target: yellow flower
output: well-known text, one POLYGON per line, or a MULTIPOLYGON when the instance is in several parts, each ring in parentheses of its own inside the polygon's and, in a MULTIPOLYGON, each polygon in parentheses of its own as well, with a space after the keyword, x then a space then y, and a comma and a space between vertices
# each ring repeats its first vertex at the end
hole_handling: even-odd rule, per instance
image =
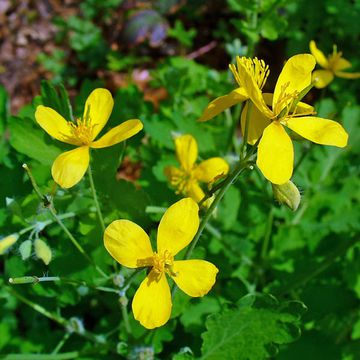
POLYGON ((261 137, 258 147, 257 165, 268 180, 275 184, 283 184, 290 180, 293 170, 294 154, 292 142, 284 127, 286 126, 301 136, 315 143, 340 147, 346 147, 348 135, 340 124, 334 121, 313 116, 304 116, 314 114, 312 106, 298 101, 299 93, 311 85, 311 73, 315 66, 315 58, 309 54, 300 54, 292 57, 287 61, 276 83, 274 94, 263 94, 255 79, 253 74, 257 72, 251 68, 256 68, 256 63, 250 59, 241 58, 238 63, 238 76, 250 99, 256 107, 252 106, 250 121, 249 142, 253 144, 261 137), (271 110, 268 106, 272 106, 271 110))
POLYGON ((96 137, 107 123, 113 108, 113 100, 110 92, 105 89, 99 88, 92 91, 86 102, 83 117, 74 122, 65 120, 61 115, 51 108, 41 105, 37 107, 35 115, 36 120, 41 127, 51 136, 60 141, 77 146, 77 148, 60 154, 55 160, 52 166, 52 175, 55 181, 63 188, 69 188, 75 185, 81 180, 88 168, 90 159, 90 148, 102 148, 114 145, 131 137, 139 132, 143 127, 141 121, 136 119, 126 121, 119 125, 109 131, 98 140, 94 141, 96 137))
MULTIPOLYGON (((250 98, 246 90, 243 86, 243 79, 239 75, 238 68, 239 70, 239 62, 241 62, 241 58, 237 55, 237 68, 235 64, 230 64, 229 67, 233 74, 235 79, 239 86, 239 87, 228 94, 217 98, 210 102, 209 104, 198 121, 207 121, 211 119, 226 109, 244 101, 250 98)), ((260 89, 262 89, 266 81, 269 74, 269 68, 263 60, 258 60, 256 57, 253 61, 255 65, 250 71, 253 71, 252 76, 255 81, 260 89)))
POLYGON ((128 220, 116 220, 107 227, 104 234, 104 243, 107 250, 115 260, 124 266, 131 268, 149 267, 149 272, 136 292, 132 302, 132 308, 135 318, 145 327, 150 329, 164 325, 170 319, 172 304, 170 288, 165 274, 169 275, 180 289, 192 297, 200 297, 208 293, 214 284, 218 270, 212 263, 202 260, 174 260, 174 256, 191 242, 199 227, 198 205, 190 198, 186 198, 177 202, 168 208, 160 222, 157 235, 157 252, 153 252, 149 238, 142 228, 128 220))
POLYGON ((313 76, 314 86, 318 88, 322 88, 326 87, 329 83, 333 81, 334 77, 335 76, 348 79, 353 79, 360 78, 360 72, 352 73, 342 71, 349 68, 352 66, 350 62, 342 57, 342 52, 337 52, 337 48, 335 44, 333 47, 333 53, 326 58, 323 52, 317 48, 315 41, 312 40, 310 43, 310 50, 317 62, 324 70, 317 70, 313 72, 313 76))
POLYGON ((197 202, 200 202, 205 196, 204 192, 200 186, 199 182, 210 184, 216 179, 227 174, 229 170, 229 166, 226 161, 219 157, 216 157, 203 161, 198 165, 195 164, 198 156, 198 148, 197 143, 193 136, 189 135, 183 135, 175 138, 175 149, 180 168, 170 166, 165 169, 165 174, 168 178, 172 186, 176 188, 177 192, 190 197, 197 202))
POLYGON ((12 234, 1 239, 0 242, 0 255, 2 255, 14 244, 15 244, 19 237, 17 234, 12 234))

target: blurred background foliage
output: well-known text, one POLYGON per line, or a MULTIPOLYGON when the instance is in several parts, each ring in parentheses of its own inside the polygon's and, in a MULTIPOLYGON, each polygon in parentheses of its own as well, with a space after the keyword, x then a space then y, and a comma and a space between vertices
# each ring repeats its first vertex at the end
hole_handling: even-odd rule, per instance
MULTIPOLYGON (((360 250, 358 246, 360 209, 359 171, 360 133, 359 81, 336 78, 326 90, 311 90, 306 99, 322 116, 341 122, 350 135, 349 144, 345 149, 317 146, 301 140, 296 141, 296 160, 301 162, 292 179, 302 191, 302 202, 296 213, 274 201, 271 187, 256 168, 239 179, 229 190, 206 229, 196 250, 196 258, 205 258, 220 267, 218 281, 209 296, 193 300, 178 292, 175 297, 172 321, 158 330, 146 331, 134 320, 128 305, 140 280, 136 278, 124 296, 100 291, 99 287, 109 286, 123 290, 120 283, 106 284, 75 249, 39 202, 21 166, 26 161, 42 191, 52 197, 56 209, 82 245, 100 267, 110 269, 114 264, 102 246, 102 238, 87 180, 67 192, 55 187, 49 172, 53 159, 68 146, 52 140, 35 123, 34 110, 41 103, 53 107, 69 119, 68 90, 75 115, 80 115, 91 89, 101 86, 111 89, 116 103, 107 128, 130 118, 141 118, 145 130, 125 144, 92 152, 94 177, 106 223, 119 218, 128 218, 154 234, 162 209, 179 199, 165 181, 164 168, 176 162, 172 137, 177 133, 190 133, 197 139, 201 159, 222 155, 233 166, 242 139, 238 121, 241 108, 236 107, 207 123, 196 122, 209 100, 229 92, 234 85, 227 67, 236 55, 257 56, 270 65, 271 73, 265 90, 271 90, 286 58, 297 53, 309 52, 309 42, 314 39, 325 53, 331 53, 334 43, 352 63, 354 71, 359 71, 360 0, 311 0, 226 0, 218 1, 154 0, 14 1, 4 0, 0 7, 0 150, 1 235, 6 236, 32 226, 0 260, 0 354, 44 353, 48 356, 3 357, 7 359, 220 359, 360 359, 360 250), (45 274, 73 280, 13 286, 7 284, 10 277, 45 274), (38 237, 52 250, 52 260, 47 267, 30 247, 38 237), (122 311, 129 312, 129 324, 123 321, 122 311)), ((132 272, 115 268, 126 278, 132 272)))

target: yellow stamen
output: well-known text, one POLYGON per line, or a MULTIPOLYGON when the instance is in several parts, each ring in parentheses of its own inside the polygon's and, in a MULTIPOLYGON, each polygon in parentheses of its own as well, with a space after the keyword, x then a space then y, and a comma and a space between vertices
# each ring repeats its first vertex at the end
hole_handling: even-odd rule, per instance
POLYGON ((231 63, 229 67, 233 74, 235 79, 240 86, 242 86, 242 77, 239 71, 239 64, 245 66, 247 70, 251 75, 254 79, 260 89, 262 89, 265 84, 270 71, 269 70, 269 66, 265 64, 265 62, 255 57, 254 59, 243 57, 237 57, 237 67, 231 63))
POLYGON ((156 273, 160 274, 164 272, 168 272, 168 273, 173 276, 177 276, 176 275, 173 270, 173 268, 174 258, 170 252, 166 250, 162 255, 158 254, 159 253, 154 252, 153 259, 153 269, 156 273))
POLYGON ((74 122, 70 122, 69 120, 68 124, 74 137, 79 141, 79 145, 88 145, 91 143, 92 139, 93 129, 93 125, 92 127, 90 123, 91 122, 81 118, 76 120, 76 125, 74 122))

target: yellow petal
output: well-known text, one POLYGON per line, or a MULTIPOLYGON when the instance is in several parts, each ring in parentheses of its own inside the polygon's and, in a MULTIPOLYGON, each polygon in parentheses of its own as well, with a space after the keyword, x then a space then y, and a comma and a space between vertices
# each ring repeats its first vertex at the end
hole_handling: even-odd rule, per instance
POLYGON ((340 71, 336 71, 335 75, 341 78, 350 79, 355 79, 360 78, 360 72, 352 72, 354 73, 340 71))
POLYGON ((110 130, 98 140, 91 143, 91 148, 102 148, 111 146, 123 141, 133 136, 143 129, 143 125, 141 121, 136 119, 131 119, 133 120, 128 120, 110 130))
MULTIPOLYGON (((291 57, 286 63, 283 68, 276 83, 273 100, 273 109, 275 109, 275 106, 279 101, 285 90, 285 94, 292 94, 295 92, 300 92, 304 89, 311 84, 311 74, 316 64, 315 58, 309 54, 300 54, 291 57)), ((290 99, 282 104, 281 110, 293 100, 290 99)))
POLYGON ((2 255, 18 240, 19 236, 17 234, 13 234, 5 237, 0 240, 0 255, 2 255))
POLYGON ((89 119, 92 128, 92 140, 96 138, 107 122, 111 114, 114 102, 111 93, 107 89, 100 88, 93 90, 87 99, 84 110, 83 119, 89 119))
POLYGON ((315 87, 318 88, 323 88, 327 86, 333 79, 334 77, 333 73, 329 70, 317 70, 313 72, 312 77, 314 84, 315 87))
MULTIPOLYGON (((261 112, 255 106, 251 106, 251 111, 249 120, 248 129, 247 140, 249 144, 254 145, 257 141, 262 135, 264 130, 271 122, 271 120, 261 112)), ((246 120, 248 108, 248 101, 245 105, 241 114, 241 128, 244 137, 246 125, 246 120)))
POLYGON ((122 265, 130 268, 134 268, 146 266, 150 266, 152 264, 151 260, 153 253, 150 241, 148 236, 143 229, 132 221, 123 219, 114 221, 105 229, 104 236, 104 245, 107 250, 114 259, 122 265))
POLYGON ((178 160, 182 167, 187 171, 191 170, 197 158, 198 154, 198 149, 196 141, 192 135, 184 135, 176 137, 175 142, 175 147, 178 160))
POLYGON ((205 194, 201 187, 199 185, 197 181, 193 180, 188 184, 186 194, 183 194, 190 197, 194 200, 194 201, 198 203, 204 198, 205 194))
POLYGON ((174 166, 167 166, 166 168, 165 166, 164 173, 166 177, 167 177, 172 186, 176 186, 178 183, 179 179, 183 177, 184 175, 184 171, 174 166))
POLYGON ((159 224, 157 238, 157 245, 158 253, 162 254, 167 250, 174 256, 191 242, 199 227, 199 216, 198 214, 199 208, 196 202, 190 198, 185 198, 170 206, 164 214, 159 224))
POLYGON ((78 141, 72 136, 71 128, 68 124, 66 120, 57 112, 51 108, 40 105, 38 105, 35 114, 35 118, 38 124, 50 135, 54 138, 60 141, 71 144, 78 145, 78 141))
POLYGON ((324 68, 328 68, 328 61, 326 57, 322 51, 317 48, 315 41, 312 40, 310 43, 310 51, 315 58, 317 63, 322 67, 324 68))
POLYGON ((132 304, 132 308, 135 319, 139 321, 145 328, 152 329, 163 325, 170 319, 172 305, 170 289, 165 274, 163 273, 159 275, 154 271, 151 271, 149 275, 144 279, 134 296, 132 304))
POLYGON ((275 184, 283 184, 289 180, 292 174, 294 157, 293 146, 290 138, 282 126, 282 125, 276 122, 272 122, 264 131, 258 147, 257 165, 267 179, 275 184))
POLYGON ((246 100, 248 97, 244 89, 242 88, 237 88, 228 94, 217 98, 210 102, 200 118, 197 120, 203 122, 207 121, 211 119, 226 109, 246 100))
POLYGON ((87 170, 89 163, 90 158, 89 155, 89 148, 86 146, 82 146, 70 151, 65 152, 59 155, 55 160, 52 166, 52 175, 56 183, 57 183, 63 188, 70 188, 78 183, 82 178, 87 170))
POLYGON ((174 261, 173 269, 176 276, 172 276, 172 278, 180 289, 188 295, 192 297, 199 297, 203 296, 209 292, 215 283, 216 279, 216 275, 218 271, 217 267, 211 263, 207 261, 201 260, 185 260, 181 261, 174 261))
POLYGON ((308 116, 306 117, 296 117, 292 118, 287 121, 287 126, 294 131, 303 137, 309 140, 318 144, 329 145, 340 147, 346 147, 348 139, 348 135, 342 126, 338 123, 334 121, 317 117, 308 116))
POLYGON ((303 102, 299 102, 296 106, 296 110, 295 113, 298 114, 304 114, 302 113, 311 114, 309 113, 314 112, 314 107, 310 105, 303 102))
POLYGON ((335 72, 350 68, 352 65, 349 61, 343 58, 339 58, 335 63, 333 67, 333 71, 335 72))
POLYGON ((239 60, 237 64, 238 68, 238 73, 241 74, 241 83, 245 91, 248 95, 251 100, 259 110, 259 111, 263 113, 266 117, 271 118, 273 115, 272 110, 271 112, 264 100, 263 95, 256 81, 245 65, 239 60))
POLYGON ((227 162, 223 159, 219 157, 215 157, 201 162, 194 170, 194 175, 196 179, 203 182, 208 183, 212 182, 215 178, 227 175, 229 170, 229 166, 227 162))

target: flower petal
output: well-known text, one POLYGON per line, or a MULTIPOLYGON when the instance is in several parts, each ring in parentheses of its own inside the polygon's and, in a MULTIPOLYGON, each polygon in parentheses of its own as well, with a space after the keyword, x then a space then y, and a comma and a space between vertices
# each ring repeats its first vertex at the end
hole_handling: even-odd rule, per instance
MULTIPOLYGON (((259 111, 257 107, 253 106, 252 105, 248 127, 247 142, 253 146, 262 135, 264 130, 271 122, 271 120, 261 112, 259 111)), ((241 113, 241 126, 243 137, 245 133, 247 113, 249 105, 247 101, 241 113)))
POLYGON ((189 172, 193 167, 198 155, 198 148, 197 143, 195 139, 192 135, 186 134, 188 135, 182 135, 175 138, 175 148, 177 157, 179 162, 184 169, 189 172))
POLYGON ((209 292, 215 283, 218 270, 216 266, 209 262, 204 260, 183 260, 181 261, 174 261, 173 269, 177 276, 171 276, 174 281, 179 288, 188 295, 192 297, 199 297, 203 296, 209 292))
POLYGON ((114 102, 111 93, 107 89, 101 88, 93 90, 87 99, 85 105, 83 117, 85 119, 89 118, 90 123, 93 129, 92 134, 92 139, 93 141, 103 128, 107 122, 111 114, 114 102))
POLYGON ((135 268, 144 266, 148 266, 152 264, 151 260, 153 253, 150 241, 148 236, 143 229, 132 221, 123 219, 114 221, 105 229, 104 236, 104 245, 107 250, 114 259, 122 265, 131 268, 135 268))
POLYGON ((313 72, 312 77, 314 84, 315 87, 318 88, 323 88, 327 86, 333 79, 334 77, 333 73, 329 70, 317 70, 313 72))
POLYGON ((128 120, 110 130, 99 139, 99 140, 92 142, 90 146, 93 148, 102 148, 111 146, 123 141, 133 136, 143 129, 143 125, 141 121, 136 119, 131 119, 133 120, 128 120))
POLYGON ((14 244, 15 244, 19 237, 19 235, 15 234, 11 234, 13 235, 9 235, 1 239, 0 240, 0 255, 2 255, 14 244))
POLYGON ((211 182, 217 177, 225 176, 229 170, 229 166, 227 162, 223 159, 219 157, 215 157, 201 162, 194 170, 194 176, 200 181, 207 183, 211 182))
POLYGON ((272 122, 264 131, 258 147, 257 165, 267 179, 275 184, 282 184, 288 181, 291 177, 293 169, 294 154, 291 140, 282 125, 276 122, 272 122))
POLYGON ((317 117, 308 116, 306 117, 296 117, 292 118, 287 121, 287 126, 298 134, 307 139, 313 142, 320 144, 327 145, 331 145, 339 147, 346 147, 348 139, 348 135, 342 126, 338 123, 334 121, 317 117))
POLYGON ((263 113, 266 117, 271 118, 273 115, 272 111, 269 109, 264 100, 263 95, 259 87, 254 78, 245 65, 240 61, 237 62, 238 69, 237 73, 241 74, 241 83, 245 91, 248 95, 251 100, 259 110, 259 111, 263 113))
POLYGON ((200 118, 199 117, 198 121, 203 122, 207 121, 211 119, 226 109, 246 100, 248 97, 246 91, 242 88, 237 88, 228 94, 217 98, 210 102, 200 118))
POLYGON ((333 71, 335 72, 347 69, 351 67, 352 65, 349 61, 343 58, 339 58, 335 63, 333 67, 333 71))
POLYGON ((132 303, 132 308, 135 319, 139 321, 142 325, 148 329, 152 329, 164 325, 170 318, 172 306, 171 294, 165 273, 158 275, 155 271, 151 271, 149 275, 144 279, 134 296, 132 303))
POLYGON ((40 105, 38 105, 35 114, 35 118, 38 124, 50 135, 54 138, 60 141, 74 145, 78 145, 78 142, 71 132, 71 128, 66 120, 57 112, 51 108, 40 105))
POLYGON ((89 153, 89 148, 86 146, 82 146, 70 151, 65 152, 59 155, 55 160, 52 166, 52 175, 56 183, 57 183, 63 188, 70 188, 78 183, 82 178, 87 170, 89 163, 90 158, 89 153))
MULTIPOLYGON (((309 54, 300 54, 291 57, 286 63, 283 68, 280 74, 275 87, 273 101, 273 105, 272 107, 274 111, 276 105, 279 101, 281 96, 285 93, 288 94, 292 94, 295 92, 300 92, 304 89, 311 84, 311 74, 316 64, 315 58, 309 54)), ((290 97, 287 101, 282 104, 281 110, 293 100, 290 97)))
POLYGON ((167 250, 174 256, 191 242, 199 227, 199 213, 198 215, 199 208, 196 202, 190 198, 185 198, 170 206, 164 214, 159 224, 157 238, 157 249, 159 254, 161 254, 167 250))
POLYGON ((205 194, 201 187, 200 186, 197 181, 192 180, 188 185, 187 190, 185 195, 190 197, 195 201, 198 203, 204 198, 205 194))
POLYGON ((355 79, 360 78, 360 72, 354 72, 350 73, 350 72, 337 71, 336 70, 335 75, 341 78, 350 79, 355 79))
POLYGON ((322 51, 317 48, 315 41, 311 40, 313 41, 310 41, 310 50, 311 54, 315 57, 317 63, 322 67, 326 69, 327 67, 328 69, 328 61, 326 57, 322 51))

